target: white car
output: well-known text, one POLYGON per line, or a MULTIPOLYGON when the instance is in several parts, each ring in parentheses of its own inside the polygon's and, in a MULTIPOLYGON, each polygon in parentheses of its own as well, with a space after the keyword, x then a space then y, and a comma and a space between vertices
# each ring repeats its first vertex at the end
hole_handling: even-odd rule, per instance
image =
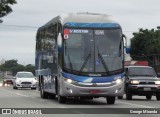
POLYGON ((17 72, 16 77, 14 77, 13 84, 13 89, 22 88, 29 88, 37 90, 36 89, 36 85, 37 81, 33 74, 30 72, 17 72))

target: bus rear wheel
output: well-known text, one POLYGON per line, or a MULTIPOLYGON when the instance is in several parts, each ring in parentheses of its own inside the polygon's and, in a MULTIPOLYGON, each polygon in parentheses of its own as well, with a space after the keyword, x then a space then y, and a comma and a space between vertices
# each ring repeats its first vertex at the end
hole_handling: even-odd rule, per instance
POLYGON ((44 87, 42 83, 40 85, 40 94, 41 98, 46 99, 48 98, 48 93, 44 91, 44 87))
POLYGON ((115 96, 109 96, 111 97, 106 97, 107 104, 114 104, 115 102, 115 96))

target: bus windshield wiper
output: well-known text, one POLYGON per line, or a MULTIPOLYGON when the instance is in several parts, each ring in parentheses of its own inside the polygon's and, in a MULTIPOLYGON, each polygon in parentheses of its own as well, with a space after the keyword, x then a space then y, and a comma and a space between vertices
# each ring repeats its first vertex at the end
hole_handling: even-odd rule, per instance
POLYGON ((68 53, 68 57, 70 68, 73 69, 73 68, 70 58, 69 54, 68 53))
POLYGON ((80 72, 83 70, 86 65, 88 61, 91 56, 91 50, 90 53, 89 53, 84 61, 84 62, 81 68, 80 67, 80 72))
POLYGON ((122 55, 122 43, 120 41, 119 50, 119 57, 123 56, 122 55))
POLYGON ((98 50, 98 56, 100 59, 105 69, 109 76, 111 73, 109 71, 108 67, 105 62, 102 56, 99 51, 99 47, 98 50))

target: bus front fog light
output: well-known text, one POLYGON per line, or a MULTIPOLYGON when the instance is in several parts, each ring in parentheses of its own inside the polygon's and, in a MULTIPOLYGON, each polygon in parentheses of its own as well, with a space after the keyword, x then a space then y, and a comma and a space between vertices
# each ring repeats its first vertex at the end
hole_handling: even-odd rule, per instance
POLYGON ((121 88, 120 88, 116 90, 115 93, 119 93, 121 90, 121 88))
POLYGON ((72 89, 68 88, 66 88, 67 92, 72 93, 73 93, 72 89))

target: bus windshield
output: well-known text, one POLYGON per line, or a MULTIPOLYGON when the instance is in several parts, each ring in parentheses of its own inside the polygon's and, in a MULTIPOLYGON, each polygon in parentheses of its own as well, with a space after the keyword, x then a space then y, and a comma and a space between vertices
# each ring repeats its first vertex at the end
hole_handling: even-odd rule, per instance
POLYGON ((68 29, 64 29, 64 41, 63 50, 64 48, 63 57, 63 68, 66 69, 82 72, 89 73, 101 73, 115 71, 123 68, 123 49, 122 34, 121 29, 73 29, 66 28, 68 29))

